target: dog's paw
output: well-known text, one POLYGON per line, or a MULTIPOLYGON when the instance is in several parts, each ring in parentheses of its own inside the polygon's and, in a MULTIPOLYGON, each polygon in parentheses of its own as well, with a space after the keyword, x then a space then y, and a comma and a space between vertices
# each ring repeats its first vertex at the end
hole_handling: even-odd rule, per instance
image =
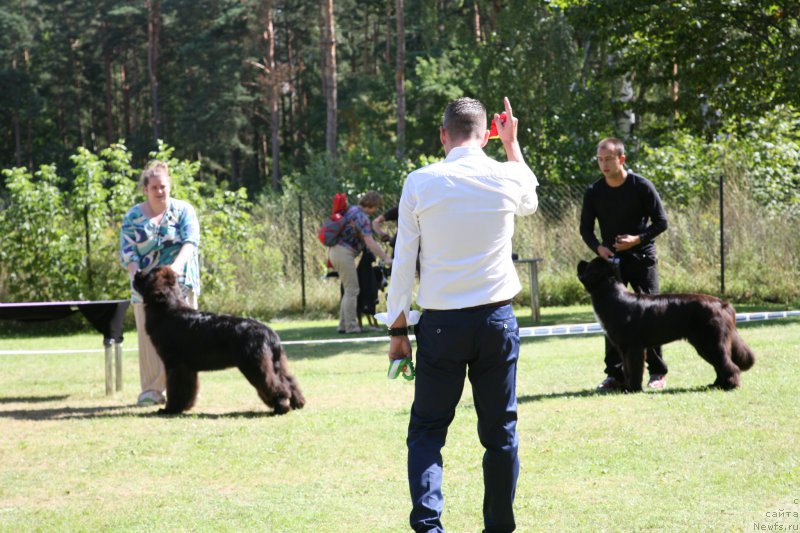
POLYGON ((293 394, 291 398, 291 405, 292 409, 302 409, 304 406, 306 402, 305 398, 301 395, 293 394))
POLYGON ((274 404, 273 409, 276 414, 285 414, 291 410, 291 406, 289 398, 281 398, 274 404))

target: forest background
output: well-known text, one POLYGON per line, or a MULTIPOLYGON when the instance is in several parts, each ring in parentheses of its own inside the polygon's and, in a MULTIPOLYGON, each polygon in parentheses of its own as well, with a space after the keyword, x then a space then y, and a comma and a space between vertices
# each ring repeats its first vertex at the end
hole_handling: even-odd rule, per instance
MULTIPOLYGON (((577 260, 591 254, 577 235, 577 219, 584 186, 599 177, 594 157, 597 140, 610 134, 626 139, 629 166, 654 181, 667 207, 671 228, 659 240, 663 290, 721 293, 735 301, 800 303, 800 250, 796 237, 800 220, 800 7, 796 1, 738 0, 529 0, 148 0, 137 3, 109 0, 0 0, 0 207, 0 301, 64 300, 126 298, 128 279, 117 258, 119 224, 126 209, 142 199, 136 183, 141 168, 151 156, 169 160, 174 177, 174 196, 194 203, 202 220, 203 308, 268 317, 300 311, 330 313, 337 307, 338 289, 323 281, 325 250, 313 237, 335 191, 346 191, 352 202, 370 188, 384 193, 388 206, 397 200, 407 171, 442 157, 437 133, 445 103, 463 94, 479 98, 495 113, 508 95, 521 122, 520 139, 527 161, 540 180, 541 212, 519 221, 513 247, 521 257, 543 257, 540 280, 543 305, 587 301, 573 273, 577 260)), ((500 145, 489 144, 487 153, 500 156, 500 145)))

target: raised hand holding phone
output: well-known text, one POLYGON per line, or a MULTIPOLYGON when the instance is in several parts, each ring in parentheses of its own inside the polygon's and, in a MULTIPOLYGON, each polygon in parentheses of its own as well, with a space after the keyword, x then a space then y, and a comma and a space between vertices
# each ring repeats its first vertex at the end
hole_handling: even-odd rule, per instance
POLYGON ((509 161, 525 162, 517 138, 518 119, 514 117, 509 99, 504 96, 504 103, 505 111, 501 114, 495 114, 491 125, 496 128, 498 137, 503 144, 509 161))
MULTIPOLYGON (((491 122, 489 140, 500 139, 496 123, 496 119, 493 118, 491 122)), ((499 114, 499 119, 501 122, 505 122, 507 116, 505 112, 499 114)))

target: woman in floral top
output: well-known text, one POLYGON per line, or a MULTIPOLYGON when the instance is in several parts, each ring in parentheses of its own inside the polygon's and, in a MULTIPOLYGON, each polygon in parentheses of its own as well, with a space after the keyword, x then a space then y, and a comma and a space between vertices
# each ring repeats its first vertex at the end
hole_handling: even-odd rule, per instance
MULTIPOLYGON (((198 249, 200 238, 200 226, 193 207, 185 201, 171 199, 170 194, 171 180, 166 163, 159 161, 151 161, 142 173, 141 182, 146 200, 130 209, 123 219, 120 240, 120 261, 128 270, 131 281, 137 271, 147 272, 158 266, 169 266, 177 273, 187 304, 197 309, 197 297, 200 291, 198 249)), ((139 406, 165 402, 166 378, 164 366, 145 330, 145 315, 141 297, 131 285, 133 305, 138 337, 141 390, 138 400, 139 406)))

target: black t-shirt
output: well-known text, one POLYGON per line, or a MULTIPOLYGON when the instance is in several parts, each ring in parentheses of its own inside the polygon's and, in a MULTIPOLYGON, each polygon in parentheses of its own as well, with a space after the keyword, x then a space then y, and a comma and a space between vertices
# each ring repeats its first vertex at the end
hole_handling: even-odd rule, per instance
POLYGON ((385 221, 398 221, 399 211, 398 206, 394 207, 389 209, 383 213, 383 217, 385 221))
POLYGON ((595 253, 600 244, 594 232, 595 219, 599 222, 602 244, 613 251, 616 236, 626 234, 640 236, 642 243, 628 251, 632 252, 655 253, 654 238, 667 229, 667 218, 660 198, 654 186, 650 181, 628 170, 626 180, 618 187, 609 187, 604 177, 588 186, 584 196, 580 225, 580 233, 587 246, 595 253))

